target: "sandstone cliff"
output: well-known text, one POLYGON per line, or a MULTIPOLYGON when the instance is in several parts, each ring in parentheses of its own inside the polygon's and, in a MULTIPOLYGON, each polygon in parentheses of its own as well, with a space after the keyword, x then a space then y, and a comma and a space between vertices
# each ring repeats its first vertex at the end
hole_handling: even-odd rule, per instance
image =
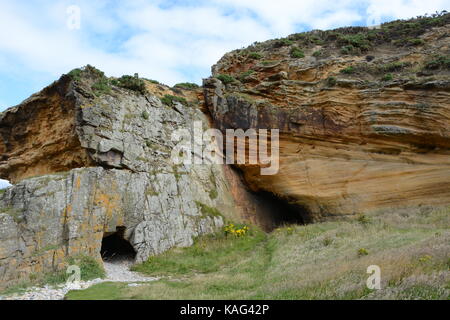
POLYGON ((376 29, 356 27, 296 34, 284 39, 272 40, 228 53, 212 68, 213 77, 204 81, 206 102, 217 127, 223 130, 230 128, 269 128, 280 129, 280 169, 278 174, 265 176, 259 175, 259 166, 240 165, 247 184, 255 191, 266 191, 304 208, 303 215, 312 220, 332 215, 348 215, 383 209, 388 210, 400 207, 426 205, 440 205, 450 203, 450 15, 446 15, 387 23, 376 29))
POLYGON ((175 143, 171 141, 172 131, 183 128, 190 130, 193 122, 199 121, 208 127, 208 122, 198 106, 195 92, 174 92, 164 86, 140 80, 135 82, 146 85, 147 94, 114 85, 99 86, 107 80, 101 72, 89 66, 62 78, 18 106, 5 111, 0 117, 1 131, 0 149, 2 156, 0 175, 16 183, 0 195, 0 287, 22 280, 31 275, 63 268, 68 257, 80 254, 89 255, 101 261, 100 250, 103 236, 116 232, 118 227, 125 227, 124 237, 135 249, 137 263, 174 246, 190 246, 197 235, 214 232, 223 224, 222 212, 233 213, 234 204, 221 166, 211 165, 174 165, 169 156, 175 143), (179 94, 180 101, 170 101, 163 104, 156 94, 168 94, 179 94))
POLYGON ((212 69, 212 77, 205 80, 202 89, 172 88, 136 77, 106 78, 103 73, 90 66, 74 70, 21 104, 0 114, 0 176, 13 182, 14 186, 0 193, 0 288, 37 274, 64 268, 68 257, 84 253, 99 260, 102 238, 121 228, 124 237, 135 249, 137 263, 175 246, 190 246, 197 235, 214 232, 229 218, 254 222, 269 230, 285 222, 308 222, 320 219, 421 205, 441 206, 450 204, 450 14, 389 23, 377 29, 355 27, 326 31, 314 31, 260 43, 226 54, 212 69), (260 165, 175 165, 169 156, 176 145, 171 140, 172 133, 179 129, 191 130, 194 121, 200 121, 204 129, 213 126, 222 129, 280 129, 280 169, 276 175, 260 175, 260 165))

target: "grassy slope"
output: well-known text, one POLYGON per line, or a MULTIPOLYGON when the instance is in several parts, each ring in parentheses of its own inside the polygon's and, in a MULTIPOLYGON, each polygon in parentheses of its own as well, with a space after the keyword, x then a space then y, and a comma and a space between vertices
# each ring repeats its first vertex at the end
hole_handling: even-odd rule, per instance
POLYGON ((130 288, 127 284, 109 283, 100 284, 83 291, 72 291, 66 297, 70 299, 359 299, 448 299, 450 290, 450 208, 443 210, 424 210, 419 214, 403 213, 377 214, 368 219, 330 222, 281 228, 270 234, 265 234, 253 228, 251 234, 242 238, 226 237, 222 235, 200 238, 193 247, 173 250, 151 259, 146 263, 135 268, 139 271, 151 275, 163 276, 162 280, 130 288), (381 266, 382 290, 373 291, 366 288, 367 266, 374 264, 381 266), (360 249, 365 249, 367 255, 359 254, 360 249))

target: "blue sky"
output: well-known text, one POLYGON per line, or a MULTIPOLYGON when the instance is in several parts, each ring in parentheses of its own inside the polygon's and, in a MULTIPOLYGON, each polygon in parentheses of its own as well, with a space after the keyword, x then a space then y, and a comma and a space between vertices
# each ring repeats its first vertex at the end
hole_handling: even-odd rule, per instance
POLYGON ((0 0, 0 111, 19 103, 33 93, 41 89, 71 69, 88 64, 96 66, 110 76, 139 73, 143 77, 154 79, 170 85, 186 81, 199 83, 210 74, 210 67, 226 52, 249 45, 254 42, 314 29, 326 29, 350 25, 370 25, 399 18, 407 18, 428 13, 449 9, 449 0, 253 0, 226 0, 188 1, 173 0, 169 1, 147 0, 122 1, 114 0, 62 0, 58 1, 42 0, 0 0), (72 16, 67 11, 71 5, 80 9, 80 29, 70 29, 67 24, 72 16))

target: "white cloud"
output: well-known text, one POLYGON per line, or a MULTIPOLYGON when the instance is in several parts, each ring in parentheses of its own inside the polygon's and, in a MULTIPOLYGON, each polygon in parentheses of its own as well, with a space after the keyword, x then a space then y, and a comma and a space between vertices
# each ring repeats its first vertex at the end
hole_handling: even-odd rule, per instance
POLYGON ((404 19, 426 14, 426 13, 431 14, 437 11, 448 10, 450 4, 448 0, 426 0, 428 1, 420 0, 369 0, 367 10, 368 15, 377 16, 381 18, 384 17, 399 19, 404 19))
POLYGON ((90 63, 100 68, 110 75, 130 74, 136 72, 143 76, 156 79, 169 84, 195 79, 186 79, 186 74, 207 76, 210 68, 225 52, 259 41, 282 36, 308 28, 326 29, 365 21, 367 14, 383 17, 404 18, 444 9, 448 0, 425 1, 417 0, 321 0, 217 0, 201 1, 197 4, 167 6, 166 2, 137 0, 130 2, 119 2, 78 0, 81 10, 81 30, 71 31, 66 28, 66 8, 74 1, 63 0, 54 4, 50 1, 28 2, 22 3, 0 0, 0 66, 7 60, 8 72, 14 72, 15 64, 21 64, 32 76, 33 72, 47 73, 55 77, 74 68, 90 63))
POLYGON ((313 28, 327 28, 339 25, 349 24, 361 18, 358 12, 360 5, 360 1, 350 0, 343 0, 339 1, 333 0, 324 0, 320 1, 314 0, 279 0, 275 1, 269 0, 214 0, 218 4, 227 5, 244 8, 253 12, 261 19, 269 25, 271 30, 278 34, 287 34, 295 32, 295 26, 301 24, 309 26, 313 28))

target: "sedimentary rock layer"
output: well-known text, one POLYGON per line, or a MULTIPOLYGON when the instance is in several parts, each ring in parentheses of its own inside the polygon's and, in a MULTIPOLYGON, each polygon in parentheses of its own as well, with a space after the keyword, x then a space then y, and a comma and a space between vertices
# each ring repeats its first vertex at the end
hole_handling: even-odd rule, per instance
POLYGON ((213 68, 213 77, 204 81, 206 103, 217 127, 223 130, 231 128, 280 129, 280 168, 277 175, 260 175, 260 165, 239 165, 250 188, 256 191, 267 191, 290 202, 306 207, 313 219, 334 215, 347 215, 382 209, 389 210, 400 206, 439 205, 450 203, 450 81, 448 65, 439 65, 450 53, 450 28, 448 24, 427 29, 418 35, 414 45, 401 46, 387 42, 371 44, 369 39, 377 39, 392 30, 404 27, 390 24, 377 31, 361 28, 351 28, 327 32, 313 32, 258 44, 226 54, 213 68), (351 54, 344 51, 348 47, 360 50, 351 54), (341 47, 340 42, 345 40, 354 44, 341 47))
POLYGON ((190 130, 195 121, 208 125, 205 117, 194 103, 184 104, 176 102, 170 105, 163 104, 158 97, 150 93, 143 94, 113 86, 107 94, 97 95, 90 89, 97 79, 95 72, 87 68, 77 82, 66 76, 18 106, 8 110, 1 115, 2 137, 0 144, 2 155, 0 176, 15 181, 14 186, 0 193, 0 287, 24 280, 31 275, 59 270, 66 264, 69 257, 80 254, 91 256, 101 261, 100 252, 103 237, 112 233, 119 227, 125 228, 124 238, 129 241, 136 252, 136 261, 141 262, 174 246, 189 246, 196 236, 217 231, 224 223, 223 213, 234 214, 234 203, 221 166, 210 164, 193 165, 173 163, 171 153, 177 141, 170 139, 176 129, 190 130))

